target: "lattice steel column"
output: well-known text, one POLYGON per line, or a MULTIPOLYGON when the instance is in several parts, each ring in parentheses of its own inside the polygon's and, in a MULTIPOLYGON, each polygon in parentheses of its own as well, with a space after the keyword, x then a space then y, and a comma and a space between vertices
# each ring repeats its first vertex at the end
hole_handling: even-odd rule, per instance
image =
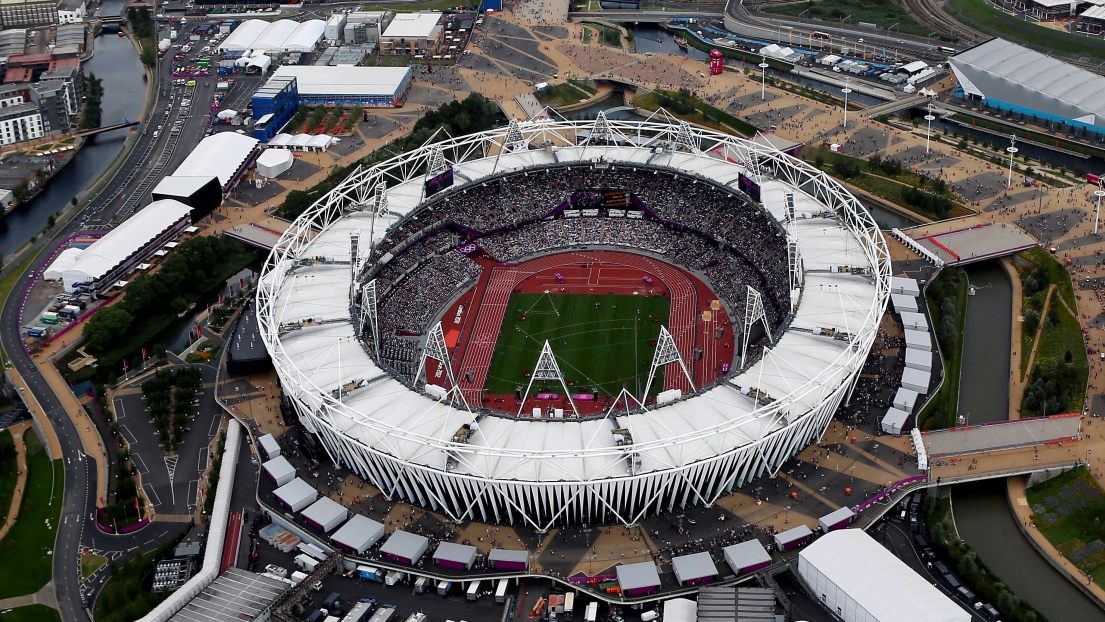
POLYGON ((522 397, 522 404, 517 415, 520 416, 525 406, 525 401, 528 397, 534 380, 555 380, 559 381, 572 408, 573 413, 579 414, 572 399, 566 383, 560 370, 548 340, 546 340, 543 346, 534 370, 531 376, 525 392, 522 397))
POLYGON ((371 340, 376 356, 380 357, 377 309, 377 302, 376 279, 373 279, 362 287, 361 292, 361 305, 359 323, 359 327, 363 336, 366 320, 371 331, 371 340))
POLYGON ((743 369, 746 363, 749 346, 749 339, 753 325, 758 321, 762 321, 768 336, 769 340, 773 340, 767 320, 760 293, 750 286, 747 286, 746 302, 742 335, 742 351, 741 368, 743 369))
POLYGON ((677 348, 673 338, 665 326, 661 326, 661 328, 648 379, 644 387, 641 402, 646 399, 657 368, 662 367, 668 364, 678 362, 690 385, 692 393, 694 389, 693 379, 687 368, 683 359, 677 348))

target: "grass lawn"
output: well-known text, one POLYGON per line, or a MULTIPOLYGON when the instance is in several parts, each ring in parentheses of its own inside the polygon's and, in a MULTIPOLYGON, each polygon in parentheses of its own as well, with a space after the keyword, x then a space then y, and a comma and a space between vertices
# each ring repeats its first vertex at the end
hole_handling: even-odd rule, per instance
POLYGON ((25 434, 24 440, 28 455, 28 478, 18 521, 0 543, 0 559, 21 561, 17 563, 0 563, 0 598, 5 598, 35 593, 49 581, 52 575, 52 553, 61 509, 64 484, 64 469, 61 459, 55 460, 52 469, 51 462, 34 433, 25 434))
POLYGON ((1099 519, 1105 509, 1105 493, 1092 476, 1085 468, 1077 468, 1027 490, 1027 499, 1033 510, 1033 519, 1042 534, 1068 558, 1082 570, 1098 576, 1105 573, 1105 526, 1099 519))
POLYGON ((851 16, 851 24, 866 23, 873 23, 882 28, 886 28, 898 24, 897 30, 904 33, 926 36, 931 33, 932 29, 918 22, 910 13, 897 3, 877 0, 834 0, 830 2, 819 1, 780 5, 770 5, 765 8, 765 12, 794 16, 798 16, 808 10, 808 17, 837 22, 842 18, 851 16))
MULTIPOLYGON (((491 394, 512 394, 520 384, 524 389, 529 380, 525 373, 534 369, 545 339, 549 341, 565 379, 573 382, 572 391, 617 395, 624 385, 635 395, 641 395, 640 387, 647 378, 655 347, 651 342, 658 337, 661 324, 667 325, 670 306, 669 298, 625 295, 543 294, 516 294, 511 297, 493 357, 486 386, 491 394)), ((560 394, 562 388, 556 382, 534 382, 533 393, 546 389, 560 394)), ((649 394, 654 395, 662 386, 662 373, 658 372, 649 394)))
POLYGON ((1085 37, 1062 32, 1035 24, 1004 13, 986 4, 985 0, 949 0, 945 6, 945 10, 970 25, 989 34, 1035 48, 1041 52, 1054 51, 1079 57, 1088 56, 1105 61, 1105 42, 1098 38, 1085 37))
POLYGON ((633 101, 634 106, 650 111, 655 111, 662 107, 674 116, 692 123, 727 133, 750 137, 760 130, 755 126, 748 122, 703 102, 695 97, 668 91, 656 91, 636 96, 633 101), (671 106, 663 106, 663 97, 676 97, 688 102, 694 107, 689 113, 677 113, 671 106))
POLYGON ((960 385, 964 328, 966 315, 968 280, 964 271, 960 268, 945 268, 926 292, 930 315, 934 327, 939 327, 943 319, 942 305, 943 298, 939 299, 932 293, 939 291, 955 291, 953 302, 956 306, 957 322, 956 343, 952 351, 942 351, 942 363, 945 369, 945 380, 940 390, 927 405, 918 417, 918 426, 925 430, 945 428, 955 425, 958 406, 958 394, 960 385), (950 285, 946 288, 938 287, 940 281, 945 281, 950 285))
POLYGON ((590 94, 582 90, 569 81, 561 84, 551 86, 538 90, 534 92, 535 97, 543 104, 555 107, 569 105, 576 103, 590 96, 590 94))
POLYGON ((82 579, 87 579, 93 573, 108 562, 107 558, 103 556, 84 553, 81 560, 82 579))
MULTIPOLYGON (((0 523, 7 519, 8 513, 10 509, 18 474, 17 460, 14 456, 9 464, 0 469, 0 523)), ((7 429, 0 431, 0 436, 6 437, 4 442, 10 442, 11 434, 7 429)))
POLYGON ((0 618, 4 622, 60 622, 61 618, 57 610, 51 608, 45 605, 37 604, 33 604, 9 610, 2 614, 0 618))

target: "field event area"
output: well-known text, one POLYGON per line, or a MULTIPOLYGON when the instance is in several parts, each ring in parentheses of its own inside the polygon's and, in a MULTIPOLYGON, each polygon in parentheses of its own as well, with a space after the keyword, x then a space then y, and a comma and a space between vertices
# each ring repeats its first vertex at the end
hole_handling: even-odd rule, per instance
MULTIPOLYGON (((488 392, 495 394, 511 394, 520 385, 524 389, 535 366, 544 342, 549 341, 563 375, 574 393, 593 393, 616 396, 624 386, 638 397, 642 394, 660 330, 668 321, 670 302, 668 298, 656 296, 562 294, 540 293, 536 294, 515 294, 510 298, 509 311, 505 316, 486 385, 488 392)), ((554 381, 534 381, 534 390, 562 393, 559 383, 554 381)), ((662 388, 663 371, 659 371, 647 394, 654 395, 662 388)))

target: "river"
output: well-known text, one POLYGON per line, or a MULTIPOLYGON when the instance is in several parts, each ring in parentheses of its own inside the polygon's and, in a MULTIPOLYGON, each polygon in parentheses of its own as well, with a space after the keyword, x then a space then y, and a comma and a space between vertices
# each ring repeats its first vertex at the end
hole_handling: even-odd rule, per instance
MULTIPOLYGON (((15 209, 0 220, 0 253, 9 257, 45 226, 50 215, 62 211, 74 196, 88 187, 105 171, 122 149, 127 131, 116 131, 92 137, 67 166, 51 180, 47 188, 30 202, 15 209)), ((138 118, 142 111, 146 85, 143 68, 131 41, 127 38, 108 35, 95 39, 95 55, 82 66, 86 76, 93 74, 103 80, 102 125, 108 125, 138 118)), ((124 6, 122 0, 106 0, 98 12, 99 15, 118 15, 124 6)))
MULTIPOLYGON (((1105 621, 1105 612, 1048 563, 1031 545, 1020 530, 1009 508, 1005 479, 954 486, 952 504, 956 526, 960 535, 1017 595, 1027 600, 1054 622, 1074 621, 1087 622, 1105 621)), ((959 410, 969 423, 985 423, 1008 419, 1010 365, 1008 356, 993 355, 1008 351, 1010 340, 1012 286, 1005 272, 995 261, 967 267, 968 279, 975 293, 968 298, 963 365, 964 374, 961 389, 959 410)))

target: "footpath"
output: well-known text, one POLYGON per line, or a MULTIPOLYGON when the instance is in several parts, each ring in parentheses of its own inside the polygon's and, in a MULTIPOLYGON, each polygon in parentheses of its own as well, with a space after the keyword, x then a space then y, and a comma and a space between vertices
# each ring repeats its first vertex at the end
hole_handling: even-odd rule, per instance
POLYGON ((16 523, 21 505, 22 495, 26 485, 27 475, 27 462, 26 449, 22 437, 32 428, 28 421, 10 426, 9 431, 12 435, 17 456, 17 464, 18 474, 10 508, 5 521, 0 531, 0 541, 4 538, 12 526, 16 523))

